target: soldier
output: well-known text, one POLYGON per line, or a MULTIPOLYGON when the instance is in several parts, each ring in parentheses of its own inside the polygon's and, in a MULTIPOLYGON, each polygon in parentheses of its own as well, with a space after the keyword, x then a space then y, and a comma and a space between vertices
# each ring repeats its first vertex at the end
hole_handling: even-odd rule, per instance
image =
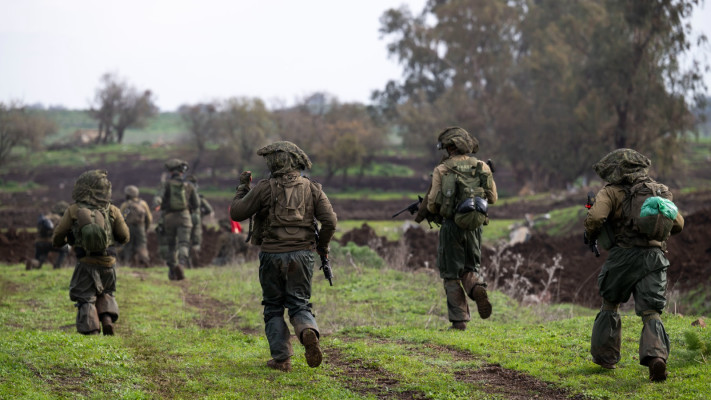
POLYGON ((191 232, 191 236, 190 241, 191 245, 190 252, 190 266, 198 266, 202 241, 203 228, 202 223, 202 218, 213 214, 214 210, 204 196, 198 192, 198 183, 197 178, 193 175, 188 175, 186 179, 193 187, 199 198, 199 210, 190 210, 192 218, 192 222, 193 226, 191 232))
POLYGON ((187 162, 177 159, 170 159, 165 164, 165 168, 170 174, 169 179, 161 183, 154 199, 154 207, 162 212, 156 231, 159 236, 159 253, 166 262, 169 268, 169 280, 184 280, 184 270, 189 263, 190 233, 192 229, 192 218, 190 210, 199 210, 199 199, 192 185, 184 181, 183 176, 188 168, 187 162))
POLYGON ((292 142, 280 141, 259 149, 257 154, 264 157, 271 172, 270 178, 260 181, 252 190, 250 186, 251 172, 242 172, 230 213, 232 220, 241 221, 254 215, 254 232, 250 243, 261 246, 259 271, 264 309, 265 331, 269 344, 272 359, 266 363, 269 368, 287 371, 291 369, 292 350, 289 329, 284 319, 284 308, 288 309, 289 317, 297 338, 304 345, 307 364, 311 367, 319 366, 323 358, 319 343, 319 330, 312 312, 310 300, 314 262, 313 249, 323 256, 328 256, 330 241, 335 231, 337 219, 330 203, 320 185, 301 175, 301 171, 312 168, 310 158, 292 142), (322 224, 318 239, 314 228, 317 221, 322 224))
POLYGON ((54 229, 58 224, 62 216, 69 205, 66 201, 58 201, 52 208, 50 213, 39 216, 37 223, 37 239, 35 243, 35 254, 33 259, 27 261, 26 266, 26 270, 36 269, 40 269, 45 261, 47 261, 50 252, 56 252, 57 256, 53 264, 54 269, 60 269, 69 252, 69 245, 65 245, 58 249, 53 248, 51 241, 54 229))
MULTIPOLYGON (((639 344, 639 364, 649 367, 649 376, 652 381, 664 381, 667 375, 666 367, 669 351, 669 340, 660 317, 666 303, 666 273, 669 263, 665 255, 666 238, 651 239, 639 229, 633 211, 634 199, 641 187, 653 188, 648 192, 671 201, 672 195, 667 187, 652 180, 648 174, 651 162, 647 157, 631 149, 618 149, 608 154, 592 167, 596 173, 607 183, 597 194, 584 222, 586 236, 593 244, 599 238, 603 247, 609 249, 609 254, 598 277, 598 288, 603 300, 601 310, 595 318, 591 340, 591 352, 594 362, 604 368, 614 369, 620 358, 621 336, 621 320, 618 312, 620 303, 628 301, 630 295, 634 296, 636 314, 642 318, 643 327, 639 344)), ((669 230, 666 235, 680 233, 685 222, 678 211, 674 219, 669 221, 669 230)))
POLYGON ((111 204, 111 183, 107 177, 107 170, 91 170, 80 175, 73 188, 72 197, 75 203, 71 204, 64 214, 54 232, 52 243, 57 248, 70 244, 74 246, 78 262, 74 270, 70 285, 70 299, 76 301, 77 313, 76 323, 77 331, 83 334, 98 334, 101 329, 105 335, 114 335, 113 323, 119 318, 118 306, 114 297, 116 288, 115 255, 107 251, 113 243, 124 244, 129 241, 129 230, 119 209, 111 204))
POLYGON ((139 198, 139 190, 136 186, 130 185, 125 187, 124 191, 125 195, 125 201, 121 204, 120 209, 130 230, 130 241, 122 250, 121 259, 133 266, 138 266, 146 268, 150 266, 150 259, 147 244, 147 237, 146 233, 150 227, 152 222, 152 216, 151 211, 147 203, 143 200, 139 198))
POLYGON ((231 220, 227 219, 222 219, 219 221, 220 233, 217 240, 217 246, 218 250, 217 254, 211 263, 218 266, 222 266, 238 262, 240 262, 240 257, 242 260, 246 259, 248 249, 248 245, 245 240, 246 235, 234 232, 232 227, 231 220))
POLYGON ((489 301, 485 283, 479 273, 481 262, 481 249, 482 227, 462 228, 455 220, 459 208, 466 200, 470 200, 475 208, 476 215, 485 215, 488 204, 494 204, 498 197, 497 192, 490 167, 469 154, 478 152, 478 142, 465 130, 459 127, 448 127, 438 135, 438 148, 447 152, 440 164, 436 166, 433 172, 431 185, 424 200, 425 204, 419 210, 415 221, 420 222, 425 219, 441 222, 438 247, 437 264, 444 286, 447 299, 448 317, 452 324, 450 329, 465 330, 470 317, 467 295, 476 303, 478 312, 482 319, 488 318, 492 312, 492 307, 489 301))

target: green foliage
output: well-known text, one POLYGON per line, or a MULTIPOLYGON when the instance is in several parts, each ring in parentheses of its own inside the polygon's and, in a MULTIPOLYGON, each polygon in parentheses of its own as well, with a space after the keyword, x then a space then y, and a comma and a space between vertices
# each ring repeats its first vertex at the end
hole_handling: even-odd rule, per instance
POLYGON ((41 186, 36 183, 32 181, 23 182, 9 181, 5 181, 0 178, 0 192, 10 193, 17 192, 21 192, 41 188, 41 186))
POLYGON ((700 353, 704 358, 704 362, 706 362, 705 357, 711 355, 711 334, 705 334, 703 338, 698 329, 693 330, 688 330, 684 332, 684 338, 686 342, 688 349, 692 351, 700 353))

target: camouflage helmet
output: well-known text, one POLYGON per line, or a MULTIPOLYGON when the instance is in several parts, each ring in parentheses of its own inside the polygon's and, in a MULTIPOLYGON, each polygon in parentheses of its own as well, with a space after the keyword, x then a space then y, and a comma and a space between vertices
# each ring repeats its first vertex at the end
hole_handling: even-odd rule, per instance
POLYGON ((125 187, 124 192, 127 198, 137 198, 139 195, 139 190, 136 186, 132 185, 130 185, 125 187))
POLYGON ((593 168, 600 178, 612 184, 629 184, 634 182, 641 178, 647 177, 651 166, 651 161, 647 157, 632 149, 623 148, 615 150, 606 155, 599 161, 593 165, 593 168))
POLYGON ((69 202, 68 204, 67 202, 62 200, 63 201, 59 201, 52 207, 51 212, 58 215, 63 215, 66 210, 69 206, 69 202))
POLYGON ((223 218, 219 220, 219 226, 223 229, 231 232, 232 230, 232 223, 231 219, 227 218, 223 218))
POLYGON ((180 159, 174 158, 169 160, 164 164, 164 165, 167 170, 172 172, 173 171, 177 171, 183 173, 188 170, 188 163, 185 161, 180 159))
POLYGON ((197 184, 198 181, 196 176, 192 174, 191 174, 187 176, 186 176, 185 180, 194 184, 194 185, 197 184))
POLYGON ((97 207, 105 208, 110 205, 112 193, 112 187, 111 183, 108 179, 108 171, 98 169, 83 172, 76 181, 72 193, 73 200, 78 203, 83 203, 97 207))
POLYGON ((438 149, 445 149, 449 146, 454 146, 463 154, 475 153, 478 152, 479 146, 478 141, 474 138, 464 129, 459 127, 454 126, 445 128, 438 136, 438 149))
POLYGON ((265 157, 268 167, 274 176, 281 175, 293 171, 311 169, 312 165, 311 161, 306 153, 293 143, 288 141, 277 141, 258 150, 256 154, 265 157))

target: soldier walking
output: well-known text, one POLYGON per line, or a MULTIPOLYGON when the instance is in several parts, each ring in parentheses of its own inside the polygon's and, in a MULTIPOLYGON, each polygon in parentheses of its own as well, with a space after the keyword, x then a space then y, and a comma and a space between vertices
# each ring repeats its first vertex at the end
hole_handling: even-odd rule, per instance
POLYGON ((198 190, 198 179, 193 175, 188 175, 185 180, 193 186, 193 190, 198 194, 199 202, 199 206, 197 210, 190 210, 191 214, 193 227, 191 231, 190 240, 191 246, 190 248, 189 267, 197 267, 199 264, 202 241, 203 231, 202 219, 214 213, 212 206, 210 204, 198 190))
POLYGON ((60 269, 69 252, 69 245, 62 246, 61 248, 54 248, 52 244, 52 238, 54 229, 58 224, 69 205, 66 201, 58 201, 52 208, 50 213, 40 215, 37 222, 37 239, 35 242, 35 253, 34 258, 26 262, 26 270, 36 269, 40 269, 44 263, 49 257, 49 252, 56 252, 57 256, 53 264, 54 269, 60 269))
POLYGON ((70 285, 70 299, 76 302, 77 312, 76 323, 77 331, 83 334, 99 334, 100 330, 106 335, 114 335, 113 323, 119 318, 118 305, 114 296, 116 288, 115 255, 107 249, 114 244, 125 244, 129 239, 129 230, 119 209, 111 203, 111 184, 106 170, 91 170, 80 175, 73 188, 72 197, 74 201, 65 212, 54 232, 52 243, 57 248, 70 244, 74 247, 78 262, 74 270, 70 285))
POLYGON ((192 218, 190 210, 199 210, 199 200, 197 194, 189 183, 184 181, 183 177, 188 168, 188 163, 179 159, 170 159, 165 164, 166 170, 171 174, 167 180, 161 182, 154 198, 154 207, 161 211, 160 219, 156 231, 159 237, 159 253, 169 267, 169 280, 184 280, 184 270, 189 264, 190 235, 192 228, 192 218))
POLYGON ((669 263, 665 255, 668 234, 677 234, 683 230, 684 220, 680 213, 668 221, 668 231, 660 237, 651 238, 639 225, 633 211, 636 195, 646 190, 658 197, 672 201, 672 194, 666 186, 656 182, 649 176, 650 160, 645 156, 632 149, 618 149, 608 154, 592 167, 596 173, 607 183, 597 194, 584 222, 586 238, 594 244, 599 238, 603 247, 610 251, 598 277, 599 292, 603 300, 601 309, 595 318, 591 340, 591 352, 594 362, 604 368, 614 369, 620 360, 621 338, 621 321, 619 313, 619 305, 629 300, 630 296, 634 296, 636 314, 642 318, 643 327, 639 344, 639 364, 649 367, 649 378, 653 381, 664 381, 667 376, 666 365, 670 347, 669 340, 661 319, 662 312, 666 305, 666 273, 669 263))
POLYGON ((425 204, 419 210, 415 221, 420 222, 426 219, 441 223, 436 264, 443 280, 447 299, 448 317, 452 324, 450 329, 465 330, 470 317, 467 295, 476 303, 478 312, 482 319, 490 318, 492 307, 489 301, 485 283, 480 275, 482 228, 480 224, 487 223, 486 214, 489 204, 494 204, 498 197, 491 170, 487 164, 470 155, 477 152, 479 148, 478 142, 465 130, 459 127, 448 127, 438 135, 438 148, 447 152, 441 163, 434 168, 430 187, 424 200, 425 204), (457 219, 461 216, 467 219, 470 215, 479 222, 473 226, 466 226, 457 219), (459 209, 469 207, 466 213, 459 209))
POLYGON ((269 344, 272 359, 267 362, 267 367, 284 371, 290 371, 293 352, 290 341, 290 332, 284 318, 284 310, 288 309, 289 318, 298 339, 305 347, 305 357, 309 367, 318 367, 322 361, 322 354, 319 344, 320 333, 312 311, 310 300, 314 263, 313 248, 321 255, 328 256, 329 244, 335 231, 337 218, 327 197, 320 185, 303 176, 301 172, 312 167, 310 159, 301 149, 291 142, 280 141, 262 148, 256 153, 265 158, 271 174, 269 179, 262 180, 252 189, 250 185, 251 175, 250 171, 242 172, 230 213, 232 220, 241 221, 254 215, 254 230, 251 243, 261 247, 259 273, 264 309, 265 331, 269 344), (315 221, 322 223, 318 238, 315 230, 315 221))
POLYGON ((125 201, 121 204, 120 209, 130 230, 130 241, 123 247, 121 257, 123 261, 128 263, 133 266, 139 266, 145 268, 150 267, 150 259, 147 244, 147 232, 152 223, 152 216, 151 211, 147 203, 143 200, 139 198, 139 190, 135 185, 130 185, 125 187, 124 191, 125 195, 125 201))

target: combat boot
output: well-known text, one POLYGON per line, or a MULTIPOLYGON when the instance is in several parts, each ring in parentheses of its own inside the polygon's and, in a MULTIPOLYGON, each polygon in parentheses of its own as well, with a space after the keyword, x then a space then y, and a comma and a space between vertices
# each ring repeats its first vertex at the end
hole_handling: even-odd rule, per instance
POLYGON ((452 324, 450 328, 448 329, 453 330, 459 330, 463 331, 466 330, 467 325, 466 321, 455 321, 457 322, 452 322, 452 324))
POLYGON ((271 359, 266 362, 267 367, 285 372, 290 372, 291 370, 291 359, 289 358, 283 361, 278 361, 274 359, 271 359))
POLYGON ((306 329, 302 334, 302 342, 305 348, 305 357, 308 365, 313 368, 317 367, 321 364, 322 360, 322 352, 319 345, 319 339, 317 333, 312 329, 306 329))
POLYGON ((101 323, 103 335, 112 336, 114 335, 114 330, 112 322, 112 317, 108 313, 103 315, 101 318, 101 323))
POLYGON ((478 312, 481 318, 485 319, 489 318, 492 312, 492 306, 489 301, 487 291, 483 285, 478 284, 472 289, 471 296, 472 300, 476 302, 478 312))
POLYGON ((649 373, 649 379, 654 382, 658 382, 665 381, 667 377, 666 367, 666 363, 663 359, 659 358, 654 358, 648 363, 649 373))
POLYGON ((179 281, 185 279, 184 270, 183 266, 179 264, 173 268, 173 270, 174 280, 178 280, 179 281))

